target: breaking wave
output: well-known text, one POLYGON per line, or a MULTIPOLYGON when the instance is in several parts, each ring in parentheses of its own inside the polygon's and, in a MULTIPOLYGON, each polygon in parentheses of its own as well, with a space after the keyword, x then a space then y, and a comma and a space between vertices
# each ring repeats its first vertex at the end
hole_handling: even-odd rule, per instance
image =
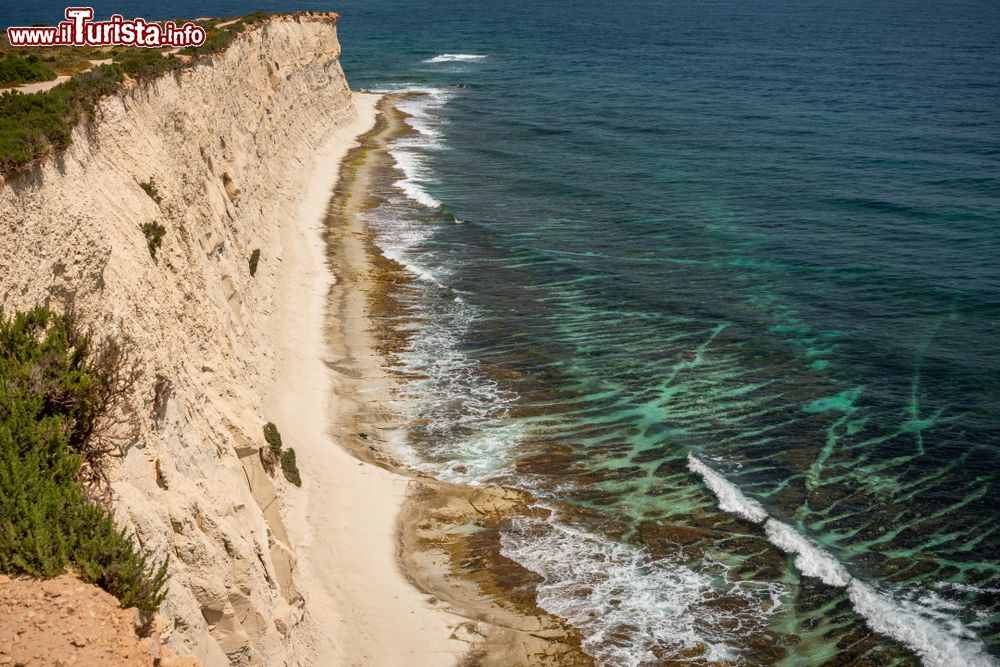
POLYGON ((443 121, 438 113, 451 97, 451 92, 443 88, 436 88, 405 86, 389 86, 374 92, 406 92, 414 94, 399 101, 395 107, 406 114, 406 123, 416 132, 396 139, 390 146, 389 152, 404 177, 394 182, 394 186, 412 200, 425 207, 433 209, 438 208, 443 204, 426 190, 426 186, 436 182, 428 163, 430 152, 444 148, 441 127, 443 121))
POLYGON ((625 667, 658 664, 664 655, 686 651, 709 663, 738 661, 737 642, 742 633, 763 630, 768 618, 780 605, 784 589, 779 583, 765 584, 730 580, 723 564, 708 562, 702 571, 663 559, 651 559, 644 551, 564 524, 554 519, 517 517, 501 537, 502 554, 544 577, 537 589, 537 601, 542 608, 566 620, 583 633, 582 647, 602 665, 625 667), (734 604, 717 604, 724 597, 734 604))
POLYGON ((758 524, 763 524, 768 538, 776 547, 795 556, 795 565, 805 576, 817 578, 831 586, 845 588, 856 612, 863 616, 871 629, 904 643, 917 653, 929 667, 952 667, 959 665, 970 667, 988 667, 998 665, 997 661, 985 653, 982 643, 958 619, 943 612, 942 605, 934 606, 896 599, 891 595, 853 577, 842 563, 824 549, 800 534, 791 526, 769 516, 759 502, 745 496, 739 488, 711 469, 693 455, 688 455, 688 468, 700 475, 719 500, 719 508, 758 524))
POLYGON ((487 55, 473 54, 452 54, 446 53, 425 60, 422 62, 429 63, 458 62, 464 62, 482 60, 487 58, 487 55))

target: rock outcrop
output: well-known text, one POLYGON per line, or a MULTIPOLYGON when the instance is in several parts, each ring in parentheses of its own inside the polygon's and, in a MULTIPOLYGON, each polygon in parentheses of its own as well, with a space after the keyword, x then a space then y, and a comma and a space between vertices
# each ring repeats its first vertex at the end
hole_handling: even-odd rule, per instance
POLYGON ((276 370, 268 332, 274 329, 275 278, 282 264, 281 228, 294 223, 296 205, 305 187, 308 156, 333 129, 349 124, 356 114, 340 64, 335 14, 275 17, 244 32, 223 54, 101 101, 94 120, 76 128, 70 148, 25 175, 0 184, 0 307, 8 312, 41 303, 60 310, 69 303, 98 334, 124 335, 136 341, 145 379, 128 404, 141 418, 141 432, 114 473, 115 516, 157 559, 170 555, 171 587, 160 614, 168 621, 167 644, 210 665, 297 664, 306 649, 308 616, 292 578, 295 561, 275 501, 289 487, 263 467, 263 390, 276 370), (154 260, 140 226, 153 221, 167 230, 154 260), (257 247, 262 251, 255 277, 250 275, 248 259, 257 247), (143 189, 142 183, 153 183, 155 197, 143 189))

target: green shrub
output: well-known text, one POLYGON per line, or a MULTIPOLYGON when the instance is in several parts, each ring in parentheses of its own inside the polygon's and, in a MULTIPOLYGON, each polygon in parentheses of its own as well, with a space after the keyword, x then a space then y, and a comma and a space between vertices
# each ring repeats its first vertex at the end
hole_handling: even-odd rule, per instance
POLYGON ((117 90, 123 77, 123 70, 117 65, 102 65, 58 85, 47 91, 27 95, 14 91, 0 94, 0 172, 7 176, 25 170, 36 161, 54 151, 61 151, 70 145, 72 130, 83 118, 92 118, 96 101, 101 97, 117 90))
POLYGON ((141 225, 140 228, 145 236, 151 257, 155 260, 157 251, 162 246, 162 240, 166 230, 162 225, 157 222, 148 222, 141 225))
POLYGON ((268 422, 264 427, 264 437, 272 452, 276 454, 280 454, 282 447, 282 443, 280 434, 275 424, 268 422))
POLYGON ((255 275, 260 257, 260 249, 254 249, 249 259, 249 268, 251 277, 255 276, 255 275))
MULTIPOLYGON (((186 47, 180 51, 181 54, 191 56, 208 55, 224 51, 241 32, 247 27, 261 22, 274 15, 274 13, 256 12, 245 16, 228 25, 220 27, 211 26, 206 28, 207 32, 205 42, 199 46, 186 47)), ((228 23, 228 20, 223 20, 218 23, 228 23)))
POLYGON ((18 84, 54 80, 57 74, 51 69, 45 66, 38 55, 34 54, 23 57, 13 54, 8 54, 0 57, 0 84, 18 84))
POLYGON ((298 487, 301 487, 302 482, 297 464, 295 452, 293 448, 288 448, 283 451, 281 455, 281 467, 286 480, 298 487))
POLYGON ((115 64, 126 74, 132 78, 141 81, 148 81, 175 69, 180 62, 172 55, 165 57, 160 49, 131 48, 125 50, 114 58, 115 64))
POLYGON ((176 68, 179 62, 172 56, 164 58, 158 50, 135 49, 124 52, 116 63, 96 67, 46 91, 27 95, 12 91, 0 95, 0 174, 9 175, 23 171, 51 152, 60 152, 70 145, 73 128, 83 119, 92 119, 97 102, 103 97, 119 90, 126 75, 138 80, 148 80, 176 68))
POLYGON ((89 501, 80 480, 91 467, 101 476, 109 454, 114 448, 106 429, 116 423, 116 404, 138 379, 136 366, 129 363, 128 346, 107 340, 97 344, 77 326, 72 315, 60 316, 39 307, 8 319, 0 314, 0 572, 50 578, 72 567, 84 581, 103 587, 127 607, 134 606, 145 612, 155 612, 166 593, 167 561, 156 567, 113 522, 108 512, 89 501))
POLYGON ((155 180, 151 177, 149 181, 139 183, 140 186, 148 196, 152 199, 159 205, 161 202, 161 198, 155 185, 155 180))

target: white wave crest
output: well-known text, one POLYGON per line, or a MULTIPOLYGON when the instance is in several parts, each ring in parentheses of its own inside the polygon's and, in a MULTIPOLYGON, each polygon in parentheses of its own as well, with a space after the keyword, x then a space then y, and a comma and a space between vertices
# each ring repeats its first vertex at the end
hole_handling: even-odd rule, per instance
POLYGON ((405 175, 407 176, 394 182, 394 186, 400 189, 407 197, 420 204, 429 208, 437 208, 441 206, 441 202, 425 191, 404 165, 407 159, 402 152, 390 151, 405 175))
POLYGON ((930 667, 993 667, 998 664, 994 658, 986 654, 978 639, 968 639, 973 634, 963 627, 957 619, 952 619, 948 624, 953 632, 946 630, 914 609, 903 606, 863 582, 853 579, 848 586, 848 593, 856 611, 864 616, 869 626, 877 632, 893 637, 909 646, 923 659, 924 664, 930 667))
POLYGON ((781 550, 795 555, 795 566, 806 576, 817 578, 832 586, 846 589, 855 609, 873 630, 902 642, 916 652, 928 667, 994 667, 1000 663, 986 653, 980 639, 956 617, 947 615, 945 604, 929 605, 926 600, 915 602, 906 599, 905 592, 901 600, 879 591, 849 574, 844 566, 829 553, 800 534, 792 527, 769 516, 759 502, 748 498, 733 484, 689 453, 688 468, 702 476, 706 484, 718 497, 720 509, 739 515, 755 523, 762 523, 769 540, 781 550))
POLYGON ((395 162, 396 166, 403 174, 403 178, 394 182, 394 186, 401 190, 409 199, 429 208, 437 208, 441 206, 441 202, 433 197, 421 185, 430 182, 431 178, 424 164, 424 157, 412 150, 393 146, 389 151, 395 162))
POLYGON ((769 518, 765 509, 758 501, 748 498, 734 485, 700 461, 692 454, 688 455, 688 468, 702 477, 705 483, 715 494, 719 501, 719 507, 724 511, 738 515, 754 523, 761 523, 769 518))
POLYGON ((765 531, 770 541, 781 550, 795 555, 795 565, 804 575, 819 579, 829 585, 837 587, 846 587, 851 579, 844 566, 831 555, 821 548, 813 544, 788 525, 772 518, 765 523, 765 531))
POLYGON ((420 144, 430 148, 441 148, 439 141, 441 134, 439 126, 441 121, 437 113, 452 97, 452 93, 446 89, 438 88, 414 88, 402 90, 420 94, 405 97, 397 103, 397 108, 409 116, 406 120, 407 124, 414 128, 426 140, 420 144))
POLYGON ((377 231, 377 243, 384 256, 400 264, 410 273, 424 281, 440 286, 447 277, 447 268, 438 266, 432 269, 423 263, 418 253, 412 251, 433 235, 433 228, 420 220, 412 219, 406 214, 409 204, 397 203, 369 211, 363 215, 369 225, 377 231))
POLYGON ((459 62, 476 61, 486 59, 488 55, 472 54, 452 54, 446 53, 424 60, 423 62, 428 63, 459 62))
POLYGON ((437 113, 451 97, 450 91, 438 88, 400 87, 384 89, 388 91, 415 93, 400 100, 396 107, 407 115, 405 122, 416 131, 417 135, 401 137, 391 144, 389 152, 403 176, 393 184, 413 201, 432 209, 440 207, 441 202, 428 193, 425 186, 435 181, 427 164, 427 152, 443 148, 441 127, 442 121, 437 113))

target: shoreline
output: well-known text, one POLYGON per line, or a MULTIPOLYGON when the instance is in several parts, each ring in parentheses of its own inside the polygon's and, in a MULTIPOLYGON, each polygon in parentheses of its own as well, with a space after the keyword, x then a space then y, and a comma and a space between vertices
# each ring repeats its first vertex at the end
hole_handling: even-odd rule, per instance
MULTIPOLYGON (((392 139, 411 131, 395 104, 407 94, 389 94, 380 99, 378 121, 343 161, 326 219, 325 241, 328 267, 337 276, 327 303, 326 335, 335 387, 334 437, 359 468, 377 470, 395 483, 391 546, 395 570, 435 620, 421 618, 425 632, 439 632, 442 621, 450 628, 448 643, 424 636, 438 645, 437 656, 451 652, 444 661, 427 660, 416 664, 537 665, 590 665, 593 660, 581 652, 579 632, 537 607, 533 594, 538 576, 500 555, 499 527, 513 513, 530 513, 531 498, 522 492, 493 485, 475 487, 442 482, 400 463, 395 454, 407 432, 395 401, 407 377, 394 355, 407 346, 408 335, 398 324, 408 315, 393 294, 415 279, 403 267, 383 255, 361 215, 381 201, 377 190, 396 180, 396 164, 387 151, 392 139)), ((399 625, 387 625, 371 637, 396 637, 399 625)), ((409 664, 420 654, 411 650, 409 664)))
POLYGON ((451 638, 456 618, 426 603, 425 596, 412 586, 397 565, 396 521, 406 493, 408 479, 360 461, 340 445, 348 435, 343 428, 357 408, 356 370, 380 371, 355 353, 354 336, 365 336, 365 323, 348 298, 348 313, 336 307, 338 291, 345 293, 346 281, 338 270, 336 284, 326 262, 322 226, 332 188, 350 148, 375 124, 377 95, 353 94, 359 117, 348 126, 335 130, 312 159, 307 194, 298 215, 298 229, 282 229, 283 259, 276 319, 282 329, 273 336, 279 362, 265 413, 278 425, 287 446, 295 448, 303 481, 303 488, 282 495, 283 513, 296 557, 295 582, 304 597, 309 623, 303 640, 314 664, 443 665, 456 663, 469 648, 467 643, 451 638), (334 320, 342 321, 345 334, 340 344, 331 336, 326 322, 334 320))

